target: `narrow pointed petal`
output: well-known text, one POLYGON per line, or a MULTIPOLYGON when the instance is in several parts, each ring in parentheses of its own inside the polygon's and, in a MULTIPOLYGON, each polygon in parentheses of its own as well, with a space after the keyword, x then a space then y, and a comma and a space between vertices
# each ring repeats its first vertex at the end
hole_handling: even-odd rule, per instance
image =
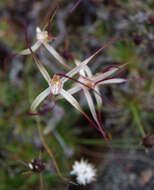
MULTIPOLYGON (((97 86, 95 87, 94 88, 97 93, 94 93, 95 98, 97 103, 97 107, 99 111, 101 110, 102 106, 102 99, 99 94, 101 94, 99 90, 99 87, 97 86)), ((88 77, 92 79, 93 75, 89 67, 87 65, 84 67, 85 73, 86 73, 88 77)))
MULTIPOLYGON (((81 86, 79 85, 77 85, 67 90, 68 93, 71 94, 71 95, 76 93, 82 90, 81 86)), ((60 95, 57 95, 55 99, 58 100, 64 98, 60 95)))
POLYGON ((107 97, 102 94, 99 94, 95 89, 91 87, 76 79, 68 76, 64 74, 60 73, 55 74, 57 75, 65 78, 67 78, 80 84, 83 85, 83 86, 88 88, 89 89, 93 90, 94 92, 95 93, 99 95, 103 100, 109 104, 114 107, 114 105, 107 97))
MULTIPOLYGON (((99 49, 92 55, 83 61, 82 60, 81 64, 76 67, 66 74, 66 75, 71 77, 78 73, 81 69, 83 69, 85 65, 86 65, 98 54, 107 47, 112 44, 116 42, 117 41, 124 39, 132 38, 134 37, 125 36, 124 37, 120 37, 112 40, 107 43, 104 45, 99 49)), ((68 80, 68 78, 67 80, 65 77, 64 82, 68 80)))
POLYGON ((74 107, 80 112, 82 113, 83 112, 82 109, 77 101, 73 96, 63 89, 61 89, 60 94, 74 107))
POLYGON ((45 47, 55 59, 65 67, 65 69, 69 69, 70 71, 71 67, 67 65, 65 61, 53 47, 47 43, 44 42, 43 44, 45 47))
POLYGON ((118 68, 111 68, 110 70, 104 73, 99 73, 94 76, 93 76, 92 80, 94 81, 98 81, 103 80, 113 74, 120 69, 118 68))
POLYGON ((48 96, 49 96, 50 92, 50 88, 49 87, 46 89, 37 96, 33 102, 31 106, 32 113, 34 111, 35 111, 42 101, 48 96))
POLYGON ((35 62, 39 69, 45 79, 49 84, 50 85, 51 80, 50 76, 47 71, 43 65, 39 60, 34 58, 35 62))
MULTIPOLYGON (((41 47, 41 43, 42 42, 38 41, 32 46, 31 47, 32 51, 35 52, 38 48, 39 50, 40 45, 41 47)), ((21 51, 17 54, 22 55, 26 55, 31 54, 30 50, 28 49, 26 49, 21 51)))
MULTIPOLYGON (((67 75, 67 76, 71 77, 78 73, 81 69, 83 69, 86 64, 94 57, 92 56, 88 58, 84 61, 82 62, 81 63, 81 64, 77 66, 65 75, 67 75)), ((63 80, 65 83, 68 79, 69 78, 64 78, 63 80)))
POLYGON ((98 86, 95 86, 94 88, 96 92, 97 92, 99 93, 94 93, 95 98, 97 103, 97 107, 99 111, 101 111, 103 102, 102 103, 102 99, 99 94, 101 94, 98 86))
POLYGON ((69 92, 67 93, 74 94, 78 92, 82 89, 81 86, 82 85, 77 85, 73 87, 66 91, 69 92))
MULTIPOLYGON (((97 103, 97 107, 99 111, 101 110, 102 106, 102 99, 99 94, 101 94, 99 90, 99 87, 97 86, 95 87, 94 88, 97 93, 94 93, 95 98, 97 103)), ((86 73, 88 77, 92 79, 93 75, 89 67, 87 65, 84 67, 85 73, 86 73)))
POLYGON ((122 83, 128 81, 127 79, 117 78, 112 78, 114 79, 110 79, 96 82, 95 85, 97 85, 100 84, 98 85, 103 84, 111 84, 122 83))
POLYGON ((55 102, 52 96, 51 97, 51 93, 50 95, 43 103, 40 108, 38 112, 37 112, 33 110, 32 109, 30 113, 29 111, 26 115, 31 116, 43 115, 50 112, 54 109, 55 105, 55 102))
POLYGON ((27 26, 25 22, 24 23, 25 37, 26 43, 32 56, 33 57, 35 62, 43 76, 49 84, 50 85, 51 78, 50 77, 47 71, 43 65, 42 65, 37 56, 36 56, 31 48, 28 37, 27 28, 27 26))
POLYGON ((110 70, 114 68, 120 69, 120 66, 116 65, 112 65, 108 66, 101 70, 101 73, 105 73, 110 70))
POLYGON ((92 79, 93 75, 89 67, 86 65, 84 68, 85 72, 90 79, 91 77, 92 79))
POLYGON ((92 99, 91 95, 88 90, 84 88, 83 91, 84 89, 84 94, 87 100, 91 113, 95 121, 96 121, 97 125, 99 125, 99 120, 98 122, 97 115, 95 109, 94 103, 92 99))
POLYGON ((73 96, 63 89, 62 89, 60 93, 68 102, 80 112, 81 112, 84 116, 91 124, 93 126, 97 129, 98 129, 98 127, 92 119, 90 118, 89 117, 82 109, 77 101, 73 96))
MULTIPOLYGON (((85 73, 85 71, 88 77, 92 77, 92 73, 88 66, 86 64, 83 69, 79 70, 82 71, 82 75, 86 76, 85 73), (84 73, 84 74, 83 75, 83 73, 84 73)), ((74 61, 77 66, 81 64, 81 61, 80 61, 76 59, 74 61)), ((81 74, 81 73, 80 72, 80 74, 81 74)))

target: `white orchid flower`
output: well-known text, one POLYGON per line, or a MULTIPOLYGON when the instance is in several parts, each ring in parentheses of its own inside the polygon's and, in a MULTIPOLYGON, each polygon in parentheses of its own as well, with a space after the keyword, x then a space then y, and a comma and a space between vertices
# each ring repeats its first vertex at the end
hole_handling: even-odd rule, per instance
MULTIPOLYGON (((91 79, 93 76, 93 75, 89 67, 86 65, 87 66, 83 66, 85 67, 79 71, 80 76, 78 80, 85 84, 86 86, 90 86, 89 87, 94 89, 94 90, 99 93, 94 93, 94 94, 97 104, 98 111, 101 111, 102 105, 102 99, 99 94, 100 94, 99 88, 96 85, 95 87, 91 86, 91 79), (85 83, 85 79, 86 77, 87 81, 85 83)), ((76 84, 82 89, 83 89, 84 94, 86 98, 92 115, 94 119, 97 124, 98 126, 99 124, 99 123, 96 111, 95 110, 95 105, 92 97, 90 93, 88 88, 83 85, 79 84, 76 84)), ((79 60, 75 60, 76 65, 80 65, 82 63, 79 60)))
MULTIPOLYGON (((50 93, 54 96, 60 95, 62 97, 66 100, 74 107, 80 112, 95 126, 96 126, 95 124, 87 115, 82 109, 80 106, 80 105, 76 99, 66 90, 63 88, 64 84, 67 80, 66 78, 59 78, 61 77, 57 74, 54 75, 53 78, 51 78, 44 66, 42 64, 34 54, 30 47, 30 50, 37 66, 45 79, 47 82, 49 86, 48 88, 38 95, 34 101, 33 102, 31 106, 31 111, 34 112, 36 111, 36 109, 41 102, 48 96, 50 95, 50 93)), ((75 73, 76 74, 77 70, 75 73)))
MULTIPOLYGON (((33 52, 37 51, 40 47, 42 44, 49 52, 59 63, 65 67, 66 70, 71 69, 70 66, 67 65, 65 61, 59 54, 50 44, 50 42, 54 39, 53 37, 49 35, 48 31, 44 30, 46 31, 41 31, 41 30, 38 26, 36 29, 36 42, 31 47, 31 48, 33 52)), ((21 55, 27 55, 31 54, 31 52, 29 48, 24 50, 23 50, 18 53, 21 55)))
MULTIPOLYGON (((104 79, 119 69, 117 68, 112 68, 108 71, 103 73, 98 74, 93 76, 91 71, 87 65, 94 57, 106 47, 115 42, 121 39, 124 39, 129 37, 124 37, 118 38, 109 42, 103 46, 92 55, 83 61, 82 62, 76 61, 77 66, 71 70, 65 75, 61 74, 62 75, 56 74, 51 79, 46 69, 45 68, 34 54, 33 51, 33 47, 35 46, 30 47, 28 40, 28 37, 27 32, 25 29, 26 35, 26 41, 28 46, 28 50, 26 50, 26 53, 31 53, 34 59, 36 64, 49 86, 49 87, 42 92, 36 97, 31 106, 31 110, 34 112, 42 101, 48 96, 50 95, 50 93, 55 96, 59 95, 65 99, 73 106, 79 111, 89 120, 89 118, 81 108, 79 104, 76 99, 71 95, 76 92, 77 92, 82 89, 83 89, 90 108, 91 113, 97 125, 101 125, 100 124, 98 120, 93 101, 88 88, 92 88, 95 92, 95 96, 97 103, 98 109, 100 110, 102 103, 102 101, 99 93, 99 89, 97 85, 95 84, 116 83, 124 82, 127 79, 110 79, 105 81, 102 79, 104 79), (73 88, 66 91, 63 87, 67 80, 72 79, 72 77, 79 73, 80 75, 78 82, 83 85, 77 85, 73 88), (62 76, 62 78, 59 77, 62 76), (89 87, 87 88, 84 87, 89 87)), ((47 31, 42 32, 38 27, 37 30, 37 37, 38 41, 47 47, 48 47, 48 35, 47 31)), ((62 64, 66 64, 65 63, 60 55, 57 56, 54 57, 62 64)), ((53 55, 57 55, 56 54, 52 53, 57 51, 55 50, 49 52, 53 55)))
POLYGON ((127 37, 119 38, 118 38, 109 42, 97 51, 91 56, 84 60, 85 61, 79 62, 78 60, 74 60, 77 66, 71 70, 66 74, 60 76, 65 76, 60 79, 57 75, 57 82, 54 81, 55 76, 52 80, 49 76, 41 63, 38 66, 38 61, 35 61, 42 74, 47 81, 49 85, 49 87, 42 92, 37 96, 32 104, 31 108, 33 111, 36 110, 39 105, 50 93, 51 92, 55 95, 59 95, 55 97, 57 98, 55 99, 59 99, 63 98, 68 99, 68 97, 72 97, 70 99, 74 105, 78 110, 80 110, 76 103, 74 104, 73 98, 72 94, 76 93, 84 88, 84 92, 86 97, 92 114, 95 121, 97 120, 96 113, 94 110, 94 104, 90 95, 89 92, 85 86, 89 86, 89 88, 91 88, 96 92, 94 92, 97 103, 98 111, 102 106, 102 98, 100 97, 99 88, 98 86, 102 84, 120 83, 128 81, 128 79, 122 79, 118 78, 108 79, 107 81, 107 78, 123 67, 130 63, 131 62, 129 62, 118 67, 115 66, 110 68, 105 72, 99 73, 94 75, 93 76, 91 71, 87 65, 94 57, 95 56, 106 47, 111 44, 120 39, 126 38, 127 37), (78 80, 79 83, 80 81, 83 85, 78 84, 71 88, 66 91, 63 91, 64 89, 61 90, 65 82, 78 73, 80 74, 80 76, 78 80), (54 90, 50 91, 55 88, 56 88, 58 89, 56 91, 59 91, 55 94, 54 90), (53 86, 53 83, 55 83, 55 86, 53 86))

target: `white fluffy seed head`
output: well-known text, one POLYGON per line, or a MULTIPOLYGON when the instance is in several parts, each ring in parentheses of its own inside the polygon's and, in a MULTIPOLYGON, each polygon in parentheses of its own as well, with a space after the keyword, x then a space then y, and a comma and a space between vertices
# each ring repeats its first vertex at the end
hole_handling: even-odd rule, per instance
POLYGON ((76 175, 76 179, 79 184, 84 185, 88 184, 95 180, 96 174, 96 170, 93 165, 89 163, 85 160, 81 159, 80 161, 75 161, 75 163, 74 163, 72 171, 69 173, 72 175, 76 175))

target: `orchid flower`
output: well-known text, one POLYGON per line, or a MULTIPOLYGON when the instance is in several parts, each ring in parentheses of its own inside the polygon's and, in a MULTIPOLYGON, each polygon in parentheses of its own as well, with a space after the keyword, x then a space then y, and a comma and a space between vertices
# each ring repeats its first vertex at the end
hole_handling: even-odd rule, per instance
MULTIPOLYGON (((26 41, 29 49, 34 59, 36 64, 44 78, 47 82, 49 86, 48 88, 39 95, 37 97, 34 101, 31 106, 31 110, 34 111, 35 111, 37 107, 47 96, 51 94, 54 96, 60 95, 65 99, 80 112, 95 126, 96 126, 95 124, 87 115, 82 109, 80 106, 80 105, 76 99, 68 92, 63 88, 64 84, 68 79, 64 78, 60 78, 57 74, 55 74, 52 79, 43 65, 35 55, 32 50, 30 46, 29 45, 27 33, 26 34, 26 41)), ((74 75, 75 74, 79 71, 78 70, 76 71, 77 68, 74 69, 76 70, 72 70, 71 75, 73 71, 74 75)))
MULTIPOLYGON (((46 70, 40 68, 40 71, 44 70, 42 74, 49 84, 49 87, 42 92, 36 97, 31 106, 31 110, 34 112, 39 105, 50 93, 51 91, 55 96, 56 94, 56 99, 66 98, 68 101, 68 97, 70 96, 72 101, 73 106, 80 110, 78 104, 73 101, 74 98, 73 98, 72 94, 76 93, 81 90, 83 89, 89 105, 91 113, 92 113, 94 119, 98 124, 98 118, 97 120, 96 112, 94 108, 94 104, 91 97, 89 92, 85 86, 92 88, 95 92, 94 94, 97 102, 98 111, 102 106, 102 99, 100 96, 99 89, 98 85, 103 84, 120 83, 128 81, 128 79, 113 78, 109 79, 107 78, 117 71, 126 65, 130 63, 129 62, 118 67, 119 66, 110 66, 105 70, 104 68, 104 72, 100 73, 97 74, 93 76, 91 71, 87 65, 91 60, 95 56, 106 47, 111 44, 121 39, 129 38, 127 37, 122 37, 111 41, 106 44, 92 55, 83 61, 81 62, 77 60, 75 60, 75 62, 77 66, 64 75, 60 75, 64 77, 60 79, 58 75, 57 74, 52 78, 54 79, 49 79, 49 75, 48 75, 46 70), (64 83, 69 79, 80 72, 80 76, 77 82, 79 82, 81 85, 78 84, 71 88, 66 91, 62 91, 65 90, 60 88, 63 87, 64 83), (54 88, 55 87, 56 89, 54 91, 53 84, 54 82, 55 84, 54 88), (58 79, 56 83, 55 78, 58 79), (59 94, 63 92, 63 95, 59 94)), ((42 66, 44 65, 40 64, 42 68, 42 66)))
MULTIPOLYGON (((98 125, 100 124, 100 120, 99 122, 98 117, 95 108, 95 104, 92 97, 90 92, 88 91, 91 89, 92 89, 97 103, 97 108, 100 113, 102 106, 102 99, 101 94, 99 89, 100 85, 109 84, 116 84, 130 81, 131 80, 136 80, 134 79, 127 79, 121 78, 114 76, 110 78, 109 77, 111 76, 122 68, 128 64, 129 64, 132 62, 128 62, 120 66, 110 66, 106 68, 101 72, 94 75, 92 73, 90 69, 87 65, 83 66, 85 67, 79 71, 80 76, 78 79, 78 81, 80 81, 79 85, 78 83, 72 88, 67 91, 72 94, 75 93, 80 90, 83 90, 85 96, 87 100, 93 118, 97 124, 98 125)), ((76 65, 80 65, 82 63, 78 60, 75 60, 76 65)), ((122 73, 120 72, 118 75, 119 75, 122 73)), ((107 99, 106 100, 110 103, 107 99)))
MULTIPOLYGON (((78 92, 82 88, 87 99, 90 109, 92 115, 96 123, 99 124, 99 123, 92 98, 88 90, 85 86, 89 88, 89 87, 93 89, 95 92, 95 97, 97 102, 98 110, 100 110, 102 103, 102 102, 99 91, 98 84, 111 83, 118 83, 126 81, 126 79, 111 79, 105 80, 106 78, 107 77, 119 69, 116 67, 111 68, 110 70, 100 74, 93 76, 91 71, 87 65, 94 57, 106 47, 115 42, 121 39, 124 39, 129 37, 124 37, 118 38, 107 43, 98 50, 92 55, 80 63, 77 59, 75 62, 77 66, 71 70, 65 75, 61 74, 62 75, 56 74, 51 79, 46 69, 45 68, 34 54, 33 52, 34 46, 30 47, 28 40, 28 37, 27 32, 25 27, 26 37, 26 41, 28 46, 28 50, 26 50, 26 53, 31 53, 35 61, 35 62, 43 76, 47 82, 49 86, 48 88, 39 94, 33 102, 31 106, 31 110, 34 111, 45 98, 51 94, 55 96, 59 95, 65 99, 71 104, 86 117, 88 117, 87 116, 81 108, 79 104, 76 99, 72 96, 73 93, 78 92), (69 90, 65 90, 63 87, 65 83, 66 83, 68 79, 72 79, 72 77, 80 72, 80 76, 78 82, 83 85, 82 86, 82 87, 77 85, 73 88, 69 90), (64 76, 61 79, 60 76, 64 76)), ((48 35, 47 31, 42 32, 41 30, 37 28, 37 36, 38 42, 43 43, 45 46, 49 40, 48 39, 48 35)), ((64 63, 61 56, 59 56, 60 58, 55 57, 61 64, 60 60, 64 63)))
POLYGON ((64 74, 56 74, 51 78, 46 69, 35 55, 33 51, 28 42, 28 37, 26 32, 26 41, 30 52, 34 59, 36 64, 49 86, 49 87, 42 92, 36 97, 31 106, 31 110, 34 112, 42 101, 48 96, 51 94, 56 97, 60 97, 60 96, 66 100, 67 101, 88 119, 89 122, 99 131, 100 131, 104 138, 105 138, 106 142, 114 154, 114 152, 106 135, 102 125, 100 121, 98 120, 93 101, 90 94, 88 90, 91 89, 96 93, 95 96, 99 110, 102 103, 102 100, 101 100, 97 97, 100 96, 99 91, 98 85, 102 84, 117 83, 126 82, 127 80, 128 79, 112 78, 107 78, 112 74, 117 71, 124 66, 128 64, 128 63, 122 65, 122 66, 118 67, 114 66, 112 67, 108 67, 104 72, 93 76, 90 70, 87 66, 88 63, 99 53, 106 47, 115 42, 121 39, 124 39, 129 37, 123 37, 112 40, 104 45, 99 49, 92 55, 84 60, 84 61, 77 63, 76 62, 77 66, 69 71, 66 75, 64 74), (94 121, 83 111, 78 102, 72 95, 73 93, 77 92, 82 89, 83 89, 89 105, 94 121), (71 89, 67 90, 64 89, 64 84, 70 79, 82 85, 77 85, 71 89), (77 80, 72 78, 76 74, 80 73, 79 80, 77 80))
MULTIPOLYGON (((91 88, 92 88, 97 92, 99 93, 95 93, 93 90, 94 94, 97 104, 98 111, 101 111, 102 105, 102 99, 99 94, 100 94, 99 88, 100 87, 96 86, 93 88, 92 84, 91 86, 91 82, 90 78, 93 78, 93 75, 89 67, 86 65, 87 66, 83 66, 85 67, 79 71, 80 76, 78 80, 85 84, 85 85, 90 87, 91 88), (87 81, 84 80, 87 79, 87 81)), ((88 88, 83 85, 79 84, 76 85, 80 86, 83 89, 85 97, 86 97, 91 113, 94 119, 98 126, 99 125, 98 116, 97 118, 97 113, 96 113, 94 104, 93 99, 90 93, 88 88)), ((79 60, 75 60, 76 65, 80 65, 82 63, 79 60)))
MULTIPOLYGON (((33 52, 37 51, 40 47, 42 45, 44 46, 55 59, 68 70, 69 69, 71 69, 70 66, 68 66, 65 62, 65 61, 59 54, 49 43, 53 41, 54 37, 51 36, 48 32, 49 31, 44 30, 46 31, 41 31, 41 30, 38 26, 36 29, 36 40, 38 40, 34 43, 35 44, 31 46, 31 48, 33 52)), ((23 50, 18 53, 21 55, 26 55, 31 54, 31 52, 29 48, 24 50, 23 50)))

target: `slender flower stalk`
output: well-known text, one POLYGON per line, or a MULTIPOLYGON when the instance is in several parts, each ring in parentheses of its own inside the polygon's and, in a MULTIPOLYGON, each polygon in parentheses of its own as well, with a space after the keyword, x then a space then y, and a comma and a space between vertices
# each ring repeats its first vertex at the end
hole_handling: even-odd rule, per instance
POLYGON ((37 118, 36 118, 38 130, 41 141, 44 147, 52 160, 58 175, 59 175, 59 177, 65 181, 67 181, 69 180, 65 178, 62 174, 56 162, 56 161, 55 157, 52 151, 48 146, 46 142, 42 133, 40 121, 39 117, 37 115, 37 118))

